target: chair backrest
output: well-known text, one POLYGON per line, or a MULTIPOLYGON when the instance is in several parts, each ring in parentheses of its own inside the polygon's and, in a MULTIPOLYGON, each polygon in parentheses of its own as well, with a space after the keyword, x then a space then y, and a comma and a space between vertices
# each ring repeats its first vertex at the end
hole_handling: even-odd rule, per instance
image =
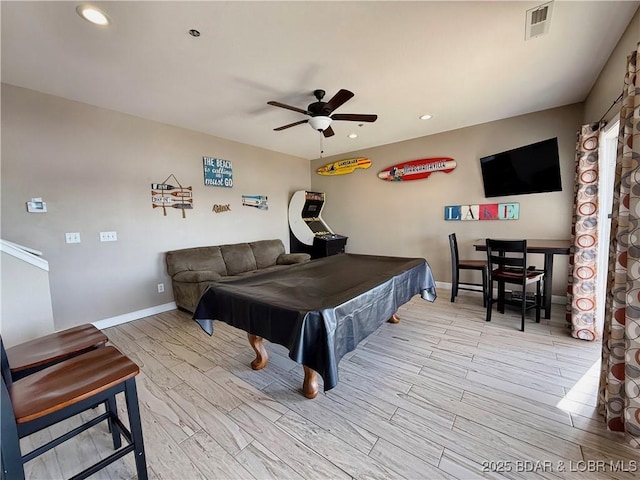
POLYGON ((9 388, 12 384, 12 376, 8 359, 6 351, 2 340, 2 336, 0 334, 0 346, 1 352, 0 358, 1 374, 4 381, 9 388))
POLYGON ((453 270, 457 269, 458 265, 459 257, 457 241, 456 235, 457 234, 453 233, 449 235, 450 250, 451 254, 452 268, 453 270))
POLYGON ((490 275, 496 268, 505 271, 512 269, 515 276, 522 278, 523 284, 526 280, 527 260, 527 244, 526 240, 502 240, 486 239, 487 255, 488 267, 490 275))

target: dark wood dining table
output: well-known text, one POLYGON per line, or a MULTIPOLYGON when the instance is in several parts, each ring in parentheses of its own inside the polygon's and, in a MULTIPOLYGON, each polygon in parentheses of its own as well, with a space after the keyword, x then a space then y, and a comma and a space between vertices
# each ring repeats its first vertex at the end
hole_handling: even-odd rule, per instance
MULTIPOLYGON (((533 254, 544 254, 544 290, 543 288, 545 319, 549 319, 551 314, 552 282, 554 255, 569 255, 571 240, 527 239, 527 252, 533 254)), ((478 239, 474 244, 475 251, 486 251, 486 246, 485 239, 478 239)))

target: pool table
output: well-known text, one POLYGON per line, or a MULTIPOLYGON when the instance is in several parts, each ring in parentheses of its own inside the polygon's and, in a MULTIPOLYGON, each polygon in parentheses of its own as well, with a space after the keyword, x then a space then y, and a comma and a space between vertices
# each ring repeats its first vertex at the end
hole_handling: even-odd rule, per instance
POLYGON ((340 254, 270 272, 265 272, 211 284, 203 294, 192 316, 208 334, 213 335, 213 320, 220 320, 247 332, 250 343, 257 355, 251 366, 257 370, 268 364, 268 355, 261 340, 265 339, 288 348, 291 359, 303 365, 305 374, 303 393, 308 398, 314 398, 318 391, 317 374, 323 378, 325 392, 338 384, 338 363, 345 354, 355 349, 359 342, 376 330, 385 321, 398 322, 397 309, 418 293, 425 300, 434 301, 436 297, 435 283, 426 259, 352 254, 340 254))

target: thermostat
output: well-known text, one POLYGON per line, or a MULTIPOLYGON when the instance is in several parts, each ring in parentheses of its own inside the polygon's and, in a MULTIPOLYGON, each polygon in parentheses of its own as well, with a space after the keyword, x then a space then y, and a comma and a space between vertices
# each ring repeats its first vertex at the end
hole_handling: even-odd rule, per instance
POLYGON ((26 202, 27 206, 27 211, 31 213, 43 213, 47 212, 46 202, 42 202, 42 198, 32 198, 30 201, 26 202))

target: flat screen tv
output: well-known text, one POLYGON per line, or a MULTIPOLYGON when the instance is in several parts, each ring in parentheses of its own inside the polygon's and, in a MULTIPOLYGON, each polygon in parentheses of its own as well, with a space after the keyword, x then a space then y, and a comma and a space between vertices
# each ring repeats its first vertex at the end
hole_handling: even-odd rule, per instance
POLYGON ((481 158, 480 160, 485 197, 494 197, 562 191, 557 137, 481 158))

